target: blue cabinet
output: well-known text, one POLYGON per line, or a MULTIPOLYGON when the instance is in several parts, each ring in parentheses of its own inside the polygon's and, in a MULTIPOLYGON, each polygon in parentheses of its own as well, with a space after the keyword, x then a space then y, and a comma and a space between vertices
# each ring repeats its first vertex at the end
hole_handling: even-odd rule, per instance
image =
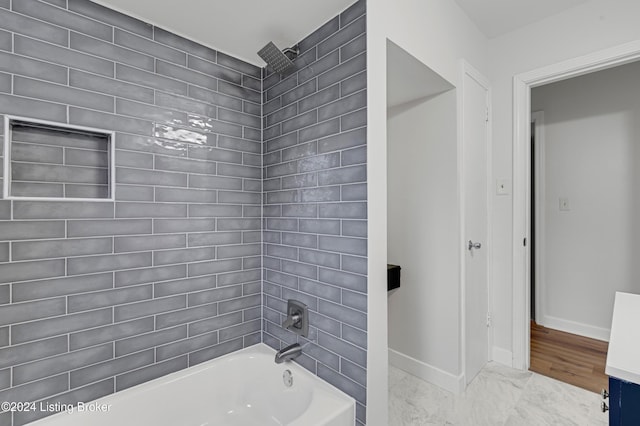
POLYGON ((640 425, 640 385, 622 380, 614 377, 609 377, 609 422, 610 426, 636 426, 640 425))

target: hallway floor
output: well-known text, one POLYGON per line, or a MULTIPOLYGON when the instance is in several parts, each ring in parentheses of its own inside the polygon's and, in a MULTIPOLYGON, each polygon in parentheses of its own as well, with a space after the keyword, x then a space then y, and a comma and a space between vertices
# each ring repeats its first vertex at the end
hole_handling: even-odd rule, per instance
POLYGON ((572 426, 607 426, 609 416, 600 412, 601 397, 597 394, 535 373, 516 370, 494 363, 489 363, 470 384, 463 394, 457 396, 434 385, 428 383, 392 366, 389 369, 389 426, 400 426, 453 425, 460 426, 572 426))
POLYGON ((608 377, 605 372, 608 343, 601 341, 544 327, 532 321, 530 329, 531 337, 530 370, 537 373, 598 393, 603 389, 608 389, 608 377))

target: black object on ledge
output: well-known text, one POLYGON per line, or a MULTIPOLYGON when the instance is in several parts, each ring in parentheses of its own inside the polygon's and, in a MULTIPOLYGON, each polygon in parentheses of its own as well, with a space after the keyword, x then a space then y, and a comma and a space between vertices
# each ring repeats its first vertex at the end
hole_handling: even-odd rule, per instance
POLYGON ((395 289, 400 287, 400 283, 401 267, 398 265, 387 264, 387 281, 388 291, 395 289))

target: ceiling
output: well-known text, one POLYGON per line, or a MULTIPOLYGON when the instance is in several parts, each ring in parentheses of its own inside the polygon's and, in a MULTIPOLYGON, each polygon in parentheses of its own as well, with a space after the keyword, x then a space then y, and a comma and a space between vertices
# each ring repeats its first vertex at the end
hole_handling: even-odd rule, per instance
POLYGON ((261 2, 254 0, 190 0, 170 1, 148 0, 95 0, 93 1, 168 30, 200 43, 262 67, 264 63, 255 53, 271 40, 281 49, 292 46, 352 4, 356 0, 270 0, 261 2))
POLYGON ((454 0, 458 4, 483 33, 489 38, 494 38, 566 10, 588 1, 589 0, 454 0))
MULTIPOLYGON (((256 52, 271 40, 282 49, 293 45, 355 2, 355 0, 270 0, 263 2, 255 0, 190 0, 170 1, 148 0, 92 0, 95 2, 171 31, 190 39, 259 66, 265 65, 256 52)), ((589 1, 585 0, 454 0, 489 39, 496 37, 589 1)))

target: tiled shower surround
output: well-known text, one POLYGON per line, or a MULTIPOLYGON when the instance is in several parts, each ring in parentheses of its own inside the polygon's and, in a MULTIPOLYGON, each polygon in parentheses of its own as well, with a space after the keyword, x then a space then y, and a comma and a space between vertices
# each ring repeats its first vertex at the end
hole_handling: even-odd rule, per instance
MULTIPOLYGON (((313 342, 306 346, 300 363, 358 399, 358 421, 364 424, 366 361, 366 233, 364 0, 360 1, 302 41, 296 72, 282 78, 236 59, 86 0, 0 0, 0 113, 116 131, 116 201, 61 201, 0 200, 0 401, 46 401, 68 403, 91 400, 262 341, 275 347, 294 341, 296 336, 279 328, 286 298, 297 298, 310 305, 313 342)), ((37 413, 1 413, 0 425, 20 425, 41 416, 37 413)))
POLYGON ((263 253, 264 281, 263 286, 264 342, 277 349, 297 341, 296 335, 282 329, 287 299, 297 299, 306 304, 310 312, 310 341, 299 340, 306 345, 298 361, 308 369, 354 397, 357 402, 358 420, 364 424, 366 399, 367 257, 366 116, 366 52, 364 2, 360 1, 301 42, 296 72, 284 77, 274 74, 268 75, 263 82, 264 197, 263 216, 263 253))

